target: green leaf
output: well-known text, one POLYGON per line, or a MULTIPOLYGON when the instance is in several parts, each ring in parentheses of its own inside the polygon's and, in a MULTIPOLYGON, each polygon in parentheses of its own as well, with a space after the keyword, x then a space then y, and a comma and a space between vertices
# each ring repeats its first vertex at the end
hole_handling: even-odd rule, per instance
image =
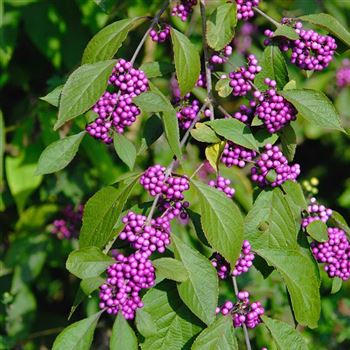
POLYGON ((141 70, 145 73, 148 78, 160 77, 168 74, 169 73, 173 72, 175 68, 173 64, 166 62, 147 62, 142 64, 139 68, 141 70))
POLYGON ((350 236, 350 229, 346 221, 342 215, 336 211, 332 210, 332 215, 329 220, 330 225, 334 225, 334 226, 338 227, 347 233, 348 236, 350 236))
POLYGON ((175 255, 182 261, 184 267, 188 273, 188 279, 177 285, 178 291, 180 296, 183 301, 192 312, 205 323, 208 325, 214 321, 216 313, 215 312, 218 300, 218 280, 216 271, 209 260, 198 252, 184 243, 177 237, 173 235, 172 239, 176 249, 175 255), (206 288, 203 288, 203 281, 205 280, 206 288))
POLYGON ((216 135, 214 131, 204 123, 196 123, 195 127, 191 132, 192 137, 198 141, 208 143, 218 143, 221 141, 216 135))
POLYGON ((251 132, 250 128, 243 123, 233 118, 229 119, 220 119, 208 122, 206 122, 206 125, 209 125, 218 135, 222 136, 226 139, 231 141, 241 146, 251 149, 258 150, 258 146, 251 132))
POLYGON ((174 110, 169 100, 158 90, 157 92, 153 92, 151 91, 142 93, 141 95, 137 96, 133 99, 133 102, 144 112, 152 113, 155 112, 171 111, 174 110))
POLYGON ((161 276, 165 278, 179 282, 183 282, 187 280, 189 276, 187 271, 182 263, 178 260, 171 258, 158 258, 160 259, 153 260, 153 262, 152 263, 156 270, 157 276, 161 276))
POLYGON ((153 320, 151 315, 142 308, 138 308, 136 312, 135 322, 137 329, 141 335, 145 337, 149 337, 157 335, 157 327, 154 321, 153 320))
POLYGON ((297 85, 295 80, 290 80, 283 88, 283 90, 293 90, 297 88, 297 85))
POLYGON ((175 109, 174 111, 166 111, 162 113, 161 113, 163 125, 166 137, 170 147, 172 151, 177 158, 177 159, 181 159, 182 155, 182 151, 181 151, 179 139, 180 137, 179 133, 178 120, 175 109))
POLYGON ((294 105, 294 106, 303 117, 311 123, 317 126, 325 128, 343 131, 345 132, 340 123, 340 118, 338 113, 332 103, 325 94, 319 91, 312 90, 308 89, 294 89, 296 90, 279 91, 280 96, 281 95, 294 105))
POLYGON ((238 350, 238 346, 237 341, 234 334, 234 329, 232 323, 232 318, 229 316, 223 316, 225 317, 220 317, 207 328, 203 331, 200 334, 196 339, 191 349, 192 350, 238 350))
POLYGON ((133 188, 137 182, 140 174, 133 175, 119 183, 120 187, 118 190, 111 186, 103 188, 88 200, 84 208, 83 223, 79 237, 80 248, 91 246, 96 246, 101 248, 113 238, 113 228, 118 219, 129 196, 133 188))
POLYGON ((63 85, 59 85, 53 90, 45 96, 39 98, 44 101, 56 107, 58 107, 62 90, 63 89, 63 85))
POLYGON ((234 36, 236 24, 237 24, 236 11, 236 3, 227 3, 217 7, 212 14, 208 17, 207 22, 207 27, 206 36, 207 42, 210 47, 216 51, 220 51, 227 45, 231 42, 234 36))
POLYGON ((99 276, 95 276, 97 277, 92 277, 83 279, 80 283, 80 287, 83 292, 88 296, 94 291, 98 288, 104 283, 105 283, 105 279, 99 276))
POLYGON ((258 249, 264 247, 274 248, 281 247, 285 248, 297 246, 297 240, 298 230, 295 225, 292 212, 279 187, 269 191, 262 191, 255 201, 253 208, 249 212, 245 219, 245 233, 247 238, 251 243, 254 249, 258 249))
POLYGON ((85 64, 74 71, 69 77, 63 88, 60 101, 58 119, 54 127, 56 130, 66 122, 80 115, 85 112, 95 104, 98 99, 102 96, 106 89, 109 77, 116 62, 116 60, 109 60, 91 64, 85 64))
POLYGON ((174 53, 174 58, 177 78, 179 85, 180 90, 182 95, 184 95, 192 90, 196 83, 198 79, 200 72, 200 59, 199 54, 196 48, 186 36, 180 32, 173 28, 171 28, 171 35, 174 53))
POLYGON ((286 198, 291 198, 295 204, 299 207, 304 210, 306 210, 308 205, 305 198, 301 185, 297 182, 296 182, 289 180, 282 185, 282 187, 287 196, 286 198))
POLYGON ((66 328, 59 334, 55 340, 53 345, 52 350, 89 350, 91 346, 95 329, 99 318, 103 311, 101 311, 87 318, 72 324, 66 328))
POLYGON ((130 170, 132 170, 134 166, 136 158, 136 149, 133 143, 128 140, 124 135, 116 133, 114 133, 113 140, 115 150, 120 159, 128 166, 130 170))
POLYGON ((281 350, 289 349, 292 350, 308 350, 308 346, 302 336, 298 331, 288 324, 281 321, 272 319, 264 315, 261 318, 271 334, 274 339, 278 349, 281 350))
POLYGON ((157 116, 156 115, 152 115, 146 122, 144 127, 143 134, 146 144, 149 148, 153 143, 159 139, 159 138, 163 133, 163 127, 161 119, 157 116))
POLYGON ((287 248, 281 249, 281 247, 274 249, 256 249, 253 247, 257 254, 267 261, 269 265, 274 267, 281 275, 286 284, 291 297, 292 305, 296 319, 301 325, 316 329, 320 314, 320 310, 321 304, 320 299, 318 271, 317 265, 309 255, 296 250, 287 248))
POLYGON ((216 189, 202 183, 192 180, 192 183, 196 189, 200 204, 201 210, 201 221, 203 230, 208 241, 214 249, 221 254, 234 266, 241 251, 243 240, 243 220, 240 212, 237 206, 224 194, 216 189))
POLYGON ((125 319, 121 312, 119 312, 116 318, 113 326, 112 333, 110 340, 110 350, 139 350, 137 338, 133 330, 125 319))
POLYGON ((228 96, 232 93, 233 89, 230 85, 231 78, 222 78, 218 80, 215 86, 215 89, 220 97, 224 98, 228 96))
POLYGON ((289 82, 289 77, 287 65, 283 55, 278 47, 274 45, 270 45, 265 48, 260 65, 262 67, 262 71, 259 73, 257 75, 254 82, 259 89, 264 91, 268 89, 264 82, 265 78, 269 78, 275 80, 277 84, 277 89, 281 89, 289 82))
POLYGON ((0 211, 4 210, 4 206, 2 198, 3 188, 3 177, 4 173, 3 164, 4 155, 6 139, 5 126, 3 115, 1 109, 0 111, 0 211))
POLYGON ((296 134, 294 128, 289 124, 284 127, 277 133, 280 137, 282 147, 282 151, 288 160, 289 161, 293 161, 295 155, 297 144, 296 134))
POLYGON ((326 224, 320 220, 316 220, 307 225, 306 230, 309 235, 314 239, 319 242, 324 242, 328 241, 329 238, 326 224))
POLYGON ((157 332, 152 336, 147 336, 141 346, 142 350, 176 350, 189 348, 192 340, 202 329, 203 325, 190 311, 179 297, 177 291, 176 286, 173 282, 165 281, 151 289, 144 295, 143 300, 144 306, 143 311, 148 313, 152 321, 156 326, 157 332))
POLYGON ((300 20, 308 22, 326 30, 334 35, 339 39, 345 43, 346 45, 350 46, 350 34, 346 28, 334 17, 328 14, 322 13, 317 14, 313 14, 299 17, 300 20))
POLYGON ((106 268, 115 262, 115 260, 108 256, 102 253, 100 249, 96 247, 87 247, 77 250, 73 251, 68 257, 66 264, 67 270, 79 278, 83 279, 95 277, 99 275, 106 270, 106 268))
POLYGON ((255 140, 260 148, 264 147, 267 144, 275 144, 278 139, 278 135, 276 134, 271 134, 265 129, 260 129, 255 132, 254 131, 254 136, 255 140))
POLYGON ((84 51, 82 59, 82 64, 93 63, 100 61, 112 59, 122 45, 128 34, 130 30, 134 27, 136 23, 140 24, 142 18, 138 17, 128 19, 124 19, 113 23, 105 27, 96 34, 89 42, 84 51))
POLYGON ((82 140, 87 132, 83 131, 78 134, 66 137, 62 139, 56 141, 51 144, 47 147, 45 149, 40 156, 35 174, 36 175, 40 175, 53 173, 63 169, 72 161, 75 156, 82 140))
POLYGON ((342 279, 338 277, 334 277, 332 280, 332 285, 331 294, 335 294, 341 289, 343 282, 343 280, 342 279))
POLYGON ((223 150, 224 148, 225 142, 218 142, 220 143, 213 144, 206 147, 205 152, 206 158, 212 167, 217 173, 218 171, 219 161, 223 150))
POLYGON ((295 40, 299 39, 299 35, 296 33, 295 29, 286 25, 282 25, 280 24, 275 31, 273 36, 276 37, 280 36, 285 37, 292 40, 295 40))

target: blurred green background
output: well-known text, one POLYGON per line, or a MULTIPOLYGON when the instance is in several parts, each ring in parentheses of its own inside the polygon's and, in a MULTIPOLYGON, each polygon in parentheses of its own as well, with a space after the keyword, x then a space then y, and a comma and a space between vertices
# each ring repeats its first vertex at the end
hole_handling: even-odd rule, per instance
MULTIPOLYGON (((65 259, 78 243, 74 240, 60 240, 49 232, 49 224, 61 215, 60 211, 68 204, 84 203, 92 194, 105 185, 110 184, 129 169, 118 159, 112 147, 108 147, 86 136, 77 156, 68 168, 56 174, 43 177, 33 175, 39 155, 45 147, 58 138, 84 128, 86 122, 82 116, 57 132, 53 131, 57 110, 39 98, 64 82, 69 74, 79 65, 83 50, 90 38, 107 24, 121 18, 154 14, 161 1, 138 0, 50 0, 46 1, 24 0, 6 0, 0 3, 0 69, 1 109, 5 127, 0 131, 6 141, 0 155, 0 349, 50 349, 54 338, 68 323, 67 319, 79 282, 65 270, 65 259)), ((316 176, 320 181, 318 198, 324 204, 350 218, 350 143, 347 135, 336 132, 326 132, 309 125, 299 118, 296 125, 299 144, 295 158, 302 168, 301 181, 316 176)), ((345 284, 340 292, 331 296, 331 281, 323 274, 322 295, 322 315, 318 329, 303 332, 313 350, 350 349, 350 286, 345 284)), ((343 59, 350 55, 341 47, 334 61, 325 71, 308 77, 293 66, 289 65, 291 79, 295 80, 298 86, 320 89, 333 99, 342 117, 344 125, 350 130, 350 86, 339 90, 335 83, 335 74, 343 59)), ((282 16, 295 17, 308 13, 329 12, 349 29, 350 25, 350 1, 334 0, 270 0, 262 3, 261 8, 278 21, 282 16)), ((269 280, 265 280, 254 270, 242 283, 256 298, 262 300, 268 315, 293 323, 285 292, 279 283, 280 277, 273 273, 269 280)), ((140 170, 155 162, 166 164, 172 158, 164 139, 160 138, 151 150, 139 152, 136 168, 140 170)), ((231 170, 224 174, 233 180, 237 192, 236 199, 244 212, 248 210, 252 200, 252 189, 245 173, 231 170)), ((148 40, 137 64, 156 60, 171 61, 169 44, 157 46, 148 40)), ((263 50, 263 30, 272 26, 264 19, 258 16, 252 21, 254 25, 251 46, 248 51, 260 56, 263 50)), ((193 43, 201 44, 199 14, 195 12, 190 24, 185 24, 172 18, 172 25, 190 34, 193 43)), ((147 27, 145 23, 132 32, 118 55, 129 59, 147 27)), ((112 320, 105 316, 99 324, 94 343, 95 349, 106 349, 112 320)), ((204 155, 199 143, 192 142, 183 168, 191 173, 204 155)), ((141 119, 126 134, 139 147, 141 138, 146 137, 150 121, 141 119)), ((79 319, 97 311, 98 303, 96 296, 85 299, 70 321, 79 319)), ((266 346, 270 349, 270 339, 262 326, 254 331, 253 347, 257 349, 266 346)), ((243 62, 244 53, 235 52, 225 70, 243 62)), ((129 206, 148 198, 137 188, 129 206)), ((227 110, 234 111, 241 102, 228 99, 224 102, 227 110)), ((167 91, 169 76, 155 81, 162 90, 167 91)), ((223 285, 222 299, 233 295, 230 285, 223 285)), ((185 226, 184 237, 191 239, 191 227, 185 226)), ((209 6, 214 6, 221 1, 209 1, 209 6)), ((238 27, 237 35, 243 32, 238 27)))

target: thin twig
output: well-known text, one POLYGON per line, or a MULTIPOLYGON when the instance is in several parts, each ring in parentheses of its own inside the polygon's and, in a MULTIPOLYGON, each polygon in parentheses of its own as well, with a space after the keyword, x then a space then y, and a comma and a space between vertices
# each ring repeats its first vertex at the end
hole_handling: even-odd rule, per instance
POLYGON ((204 162, 202 162, 196 169, 190 177, 190 180, 201 170, 204 165, 204 162))
MULTIPOLYGON (((243 323, 242 327, 244 332, 244 336, 246 344, 247 350, 251 350, 252 349, 251 346, 248 331, 246 325, 243 323)), ((232 284, 233 282, 234 291, 237 297, 239 290, 236 278, 235 276, 232 276, 232 284)))
POLYGON ((130 61, 132 65, 133 65, 141 49, 149 34, 152 29, 158 22, 161 16, 169 6, 169 0, 165 1, 162 7, 153 19, 150 26, 146 32, 145 33, 135 51, 130 61))
POLYGON ((230 112, 228 112, 220 105, 218 105, 217 108, 226 116, 230 118, 233 117, 228 113, 230 112))
POLYGON ((202 24, 202 37, 203 43, 204 63, 206 76, 207 86, 207 94, 208 106, 210 110, 210 120, 214 120, 213 95, 212 97, 212 88, 211 69, 210 71, 209 66, 208 61, 209 63, 208 47, 206 37, 206 9, 205 0, 201 0, 200 3, 201 20, 202 24))
POLYGON ((254 12, 255 11, 261 15, 277 27, 278 27, 282 25, 279 23, 271 17, 264 12, 259 9, 260 8, 254 7, 253 8, 254 12))

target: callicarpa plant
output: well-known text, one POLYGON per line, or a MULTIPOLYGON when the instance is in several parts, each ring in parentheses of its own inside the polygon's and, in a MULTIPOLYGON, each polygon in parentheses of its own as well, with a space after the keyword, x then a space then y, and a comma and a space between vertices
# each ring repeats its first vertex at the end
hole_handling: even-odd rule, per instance
MULTIPOLYGON (((334 292, 350 277, 350 230, 342 216, 318 201, 310 183, 302 186, 298 179, 303 173, 303 165, 294 161, 296 146, 295 122, 301 119, 314 126, 345 133, 333 102, 321 91, 305 87, 291 78, 290 71, 301 70, 306 77, 316 76, 329 67, 336 53, 341 54, 350 43, 350 32, 330 14, 321 13, 293 18, 271 18, 264 10, 264 2, 259 0, 212 1, 198 0, 164 1, 153 15, 123 19, 106 26, 91 39, 83 52, 81 66, 72 72, 63 86, 56 89, 44 98, 59 108, 54 130, 67 129, 74 118, 86 119, 81 131, 53 142, 41 153, 37 169, 37 175, 54 173, 66 167, 75 156, 83 139, 88 138, 106 148, 114 147, 118 157, 131 169, 111 185, 102 188, 75 212, 68 208, 69 220, 54 220, 52 232, 60 238, 77 236, 75 223, 83 212, 78 248, 70 253, 66 263, 67 270, 81 280, 72 312, 89 295, 98 295, 98 312, 67 326, 55 339, 52 350, 90 349, 96 328, 105 318, 114 322, 109 341, 110 349, 174 349, 239 349, 268 348, 258 338, 265 332, 271 338, 269 349, 313 349, 303 334, 304 328, 318 328, 321 307, 320 288, 320 271, 324 270, 332 281, 334 292), (292 323, 273 313, 269 301, 245 282, 259 274, 265 279, 280 277, 276 281, 284 291, 283 297, 289 305, 292 323), (246 196, 226 174, 247 174, 254 189, 253 202, 244 207, 235 196, 246 196), (160 61, 141 61, 144 45, 166 46, 166 56, 160 61), (145 27, 145 31, 131 55, 121 55, 122 47, 137 26, 145 27), (168 153, 167 161, 135 164, 139 155, 147 151, 168 153), (262 56, 250 49, 250 36, 264 32, 262 56), (137 141, 131 132, 136 125, 145 125, 145 138, 137 141), (143 203, 134 200, 133 192, 138 189, 142 193, 143 203), (166 139, 167 148, 157 148, 157 139, 166 139), (200 154, 198 164, 193 163, 193 152, 200 154), (234 57, 238 51, 245 60, 238 62, 234 57), (159 76, 167 79, 168 85, 159 84, 159 76), (230 298, 223 300, 223 289, 230 298), (198 18, 201 26, 193 25, 198 18)), ((349 84, 349 62, 345 60, 335 76, 339 88, 349 84)))

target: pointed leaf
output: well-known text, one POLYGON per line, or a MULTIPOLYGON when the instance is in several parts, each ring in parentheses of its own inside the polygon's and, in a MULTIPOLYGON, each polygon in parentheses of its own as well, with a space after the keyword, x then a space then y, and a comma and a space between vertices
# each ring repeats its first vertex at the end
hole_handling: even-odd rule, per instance
POLYGON ((311 123, 324 128, 338 130, 345 132, 340 123, 340 117, 333 104, 323 92, 307 89, 296 89, 294 90, 279 91, 280 96, 281 95, 294 105, 294 106, 303 117, 311 123))
POLYGON ((208 143, 219 143, 221 140, 217 137, 215 133, 210 127, 203 123, 196 123, 195 127, 191 132, 192 137, 198 141, 208 143))
POLYGON ((216 313, 215 312, 218 300, 218 280, 216 271, 209 260, 197 251, 183 243, 180 239, 173 235, 172 239, 176 249, 176 254, 182 262, 184 267, 188 273, 188 279, 185 281, 177 285, 178 291, 180 296, 183 301, 192 312, 204 322, 208 325, 214 321, 216 313), (203 288, 203 281, 205 280, 206 288, 203 288))
POLYGON ((326 224, 320 220, 316 220, 312 222, 306 227, 306 229, 307 233, 314 239, 319 242, 324 242, 328 241, 329 238, 326 224))
POLYGON ((285 37, 292 40, 295 40, 299 39, 299 36, 293 28, 288 26, 289 25, 282 25, 280 24, 275 31, 273 36, 276 37, 280 36, 285 37))
POLYGON ((297 143, 296 134, 293 127, 289 124, 282 128, 278 133, 280 137, 281 142, 282 146, 282 151, 288 160, 289 161, 293 161, 296 150, 297 143))
POLYGON ((201 210, 201 221, 203 230, 207 239, 211 246, 221 254, 234 266, 240 253, 243 242, 243 220, 240 212, 237 206, 226 195, 214 188, 197 181, 192 180, 192 183, 196 189, 200 204, 201 210))
POLYGON ((64 138, 54 142, 45 149, 40 156, 35 174, 40 175, 53 173, 63 169, 72 161, 75 156, 82 140, 87 132, 83 131, 78 134, 70 136, 64 138))
POLYGON ((82 60, 82 64, 93 63, 105 60, 112 59, 122 45, 127 36, 129 32, 136 24, 140 24, 142 18, 138 17, 128 19, 124 19, 113 23, 105 27, 96 34, 89 42, 84 51, 82 60))
POLYGON ((141 335, 145 337, 149 337, 157 335, 157 327, 154 321, 153 320, 151 315, 142 308, 138 308, 136 312, 135 322, 137 329, 141 335))
POLYGON ((89 278, 96 277, 106 270, 106 268, 115 262, 115 260, 108 256, 102 253, 100 249, 96 247, 87 247, 77 250, 73 251, 68 257, 66 264, 66 269, 79 278, 84 279, 89 278))
POLYGON ((99 318, 103 311, 101 311, 87 318, 72 324, 66 328, 59 334, 55 340, 53 345, 52 350, 89 350, 91 346, 95 329, 99 318))
POLYGON ((166 111, 162 113, 161 114, 164 129, 167 140, 172 151, 177 158, 177 159, 181 159, 182 155, 182 153, 179 140, 180 138, 178 123, 177 115, 175 110, 173 111, 166 111))
POLYGON ((50 104, 56 107, 58 107, 62 90, 63 89, 63 85, 59 85, 53 90, 45 96, 44 97, 40 97, 41 100, 45 101, 50 104))
POLYGON ((207 160, 213 169, 217 172, 218 172, 219 161, 225 144, 225 142, 221 142, 213 144, 212 144, 206 147, 205 151, 205 155, 207 160))
POLYGON ((302 336, 298 331, 288 324, 278 320, 272 319, 264 315, 261 318, 266 326, 269 330, 271 334, 274 339, 278 349, 281 350, 289 349, 298 350, 308 350, 308 346, 302 336))
POLYGON ((171 35, 174 53, 175 66, 176 70, 176 74, 179 85, 180 90, 182 95, 184 95, 192 90, 196 83, 198 79, 200 72, 200 59, 199 54, 196 48, 186 36, 180 32, 173 28, 171 30, 171 35))
POLYGON ((165 75, 174 71, 175 68, 174 65, 167 62, 147 62, 142 64, 139 68, 141 70, 145 73, 148 78, 160 77, 165 75))
POLYGON ((191 349, 192 350, 238 350, 238 346, 237 341, 234 334, 234 329, 232 323, 232 318, 229 316, 225 316, 219 318, 207 328, 203 331, 200 334, 196 339, 191 349))
POLYGON ((109 77, 116 62, 116 60, 109 60, 91 64, 85 64, 74 71, 69 77, 63 88, 60 99, 58 119, 55 125, 56 130, 66 122, 80 115, 85 112, 95 104, 98 99, 102 96, 106 89, 109 77))
POLYGON ((114 133, 113 140, 115 150, 120 159, 128 166, 130 170, 132 170, 134 166, 136 158, 136 149, 133 143, 128 140, 124 135, 116 133, 114 133))
POLYGON ((157 276, 161 276, 165 278, 179 282, 183 282, 187 280, 189 276, 187 271, 182 263, 178 260, 171 258, 160 258, 152 261, 152 263, 154 267, 155 267, 157 276))
POLYGON ((110 350, 138 350, 138 343, 137 338, 133 330, 125 319, 121 312, 119 312, 115 320, 112 330, 112 334, 110 340, 110 350))
POLYGON ((217 7, 212 14, 208 17, 207 24, 207 29, 206 36, 207 42, 210 47, 216 51, 220 51, 227 45, 231 42, 234 36, 236 24, 237 24, 236 11, 236 3, 234 2, 232 3, 227 3, 217 7))

